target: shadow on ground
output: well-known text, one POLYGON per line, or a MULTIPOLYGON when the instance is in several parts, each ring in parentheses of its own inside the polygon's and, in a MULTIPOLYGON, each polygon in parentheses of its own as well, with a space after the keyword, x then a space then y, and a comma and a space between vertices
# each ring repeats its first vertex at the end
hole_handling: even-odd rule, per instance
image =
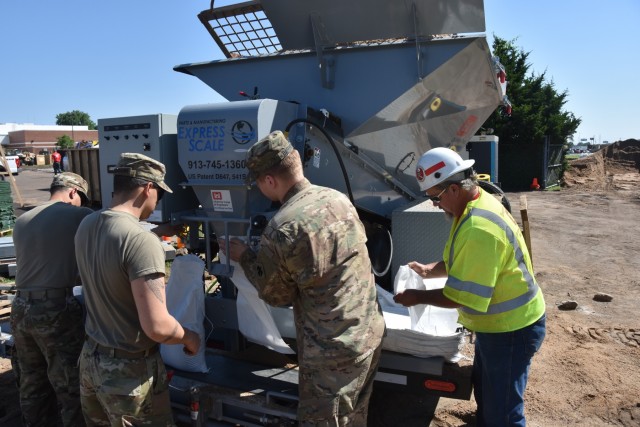
MULTIPOLYGON (((18 392, 15 377, 12 370, 8 369, 0 373, 0 426, 5 427, 18 427, 22 426, 20 414, 18 392)), ((10 365, 10 360, 7 358, 1 358, 4 365, 10 365)))

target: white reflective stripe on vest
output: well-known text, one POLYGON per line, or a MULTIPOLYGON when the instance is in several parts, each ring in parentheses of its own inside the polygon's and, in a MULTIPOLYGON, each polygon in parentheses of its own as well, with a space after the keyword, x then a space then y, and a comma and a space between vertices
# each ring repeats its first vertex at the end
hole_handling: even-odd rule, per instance
MULTIPOLYGON (((499 303, 490 305, 487 312, 480 312, 464 306, 459 308, 466 313, 474 315, 492 315, 507 312, 518 308, 525 305, 529 302, 534 299, 538 291, 538 286, 528 269, 524 259, 524 255, 517 239, 513 231, 505 221, 498 215, 490 211, 473 207, 470 211, 468 215, 461 221, 453 237, 449 255, 449 270, 451 268, 454 257, 455 239, 464 222, 465 222, 472 216, 477 216, 488 220, 493 223, 504 231, 507 238, 514 250, 518 266, 527 284, 527 292, 513 299, 499 303)), ((462 281, 449 275, 447 286, 460 291, 468 292, 483 298, 490 298, 494 288, 472 282, 462 281)))

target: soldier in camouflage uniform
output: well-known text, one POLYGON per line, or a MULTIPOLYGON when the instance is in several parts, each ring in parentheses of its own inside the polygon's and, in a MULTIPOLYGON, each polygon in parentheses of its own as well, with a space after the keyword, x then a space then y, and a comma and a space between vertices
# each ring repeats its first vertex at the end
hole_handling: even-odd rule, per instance
POLYGON ((274 306, 293 305, 296 328, 299 368, 299 397, 298 418, 301 426, 365 426, 369 400, 381 350, 381 341, 384 331, 384 321, 377 301, 376 290, 367 249, 365 230, 354 207, 342 193, 328 188, 312 185, 303 175, 300 157, 281 132, 277 131, 253 145, 248 154, 249 180, 255 180, 262 193, 271 200, 281 202, 282 206, 268 224, 262 236, 259 251, 255 253, 239 240, 232 238, 227 249, 225 241, 220 240, 221 250, 233 260, 240 262, 247 276, 263 300, 274 306))
POLYGON ((13 233, 17 264, 16 281, 17 294, 12 304, 11 322, 15 346, 14 369, 18 376, 23 423, 27 426, 57 426, 60 419, 64 426, 84 426, 84 421, 80 407, 78 359, 84 340, 83 310, 81 304, 73 295, 72 288, 77 283, 78 275, 74 245, 74 235, 82 219, 93 212, 90 208, 81 207, 87 200, 88 184, 81 176, 66 172, 55 176, 50 188, 51 197, 49 201, 23 214, 17 219, 13 233))
POLYGON ((135 153, 124 153, 114 170, 114 192, 111 208, 93 213, 83 221, 76 234, 76 255, 83 284, 87 315, 86 329, 87 337, 80 358, 80 385, 82 409, 88 426, 126 425, 171 426, 173 421, 169 397, 167 373, 158 349, 158 343, 183 345, 186 354, 195 354, 201 345, 198 333, 182 327, 178 321, 168 313, 165 298, 165 253, 159 238, 141 226, 139 220, 148 218, 165 192, 171 190, 164 181, 165 169, 163 164, 143 155, 135 153))

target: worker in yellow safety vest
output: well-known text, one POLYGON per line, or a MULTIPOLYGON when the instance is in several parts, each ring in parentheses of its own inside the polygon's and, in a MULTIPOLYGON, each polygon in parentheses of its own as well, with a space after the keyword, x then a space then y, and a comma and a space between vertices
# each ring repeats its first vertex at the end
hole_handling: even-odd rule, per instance
POLYGON ((472 378, 477 406, 477 426, 525 426, 524 395, 532 357, 540 347, 545 337, 545 304, 542 292, 535 279, 531 258, 521 231, 513 218, 497 199, 478 186, 477 176, 472 167, 475 160, 463 160, 455 151, 440 147, 427 151, 418 162, 416 175, 421 191, 453 221, 442 260, 426 264, 413 261, 408 265, 423 278, 447 277, 444 289, 426 290, 409 289, 394 296, 395 301, 405 306, 423 304, 459 309, 459 324, 476 333, 474 362, 472 378))

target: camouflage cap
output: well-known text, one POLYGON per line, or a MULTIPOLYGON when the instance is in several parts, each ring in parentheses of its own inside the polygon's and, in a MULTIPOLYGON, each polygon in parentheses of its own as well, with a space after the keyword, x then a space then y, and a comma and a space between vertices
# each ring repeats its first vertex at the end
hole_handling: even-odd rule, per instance
POLYGON ((277 165, 293 151, 293 147, 281 131, 274 131, 264 138, 254 144, 249 150, 247 154, 246 162, 249 173, 245 182, 249 183, 256 180, 261 174, 277 165))
POLYGON ((136 153, 122 153, 120 160, 116 166, 109 169, 109 172, 116 175, 129 176, 155 183, 161 188, 167 192, 172 193, 171 189, 164 181, 166 170, 164 164, 142 154, 136 153))
POLYGON ((71 172, 64 172, 54 176, 51 186, 52 188, 57 187, 62 187, 73 188, 82 193, 82 195, 88 200, 88 184, 86 180, 79 175, 71 172))

